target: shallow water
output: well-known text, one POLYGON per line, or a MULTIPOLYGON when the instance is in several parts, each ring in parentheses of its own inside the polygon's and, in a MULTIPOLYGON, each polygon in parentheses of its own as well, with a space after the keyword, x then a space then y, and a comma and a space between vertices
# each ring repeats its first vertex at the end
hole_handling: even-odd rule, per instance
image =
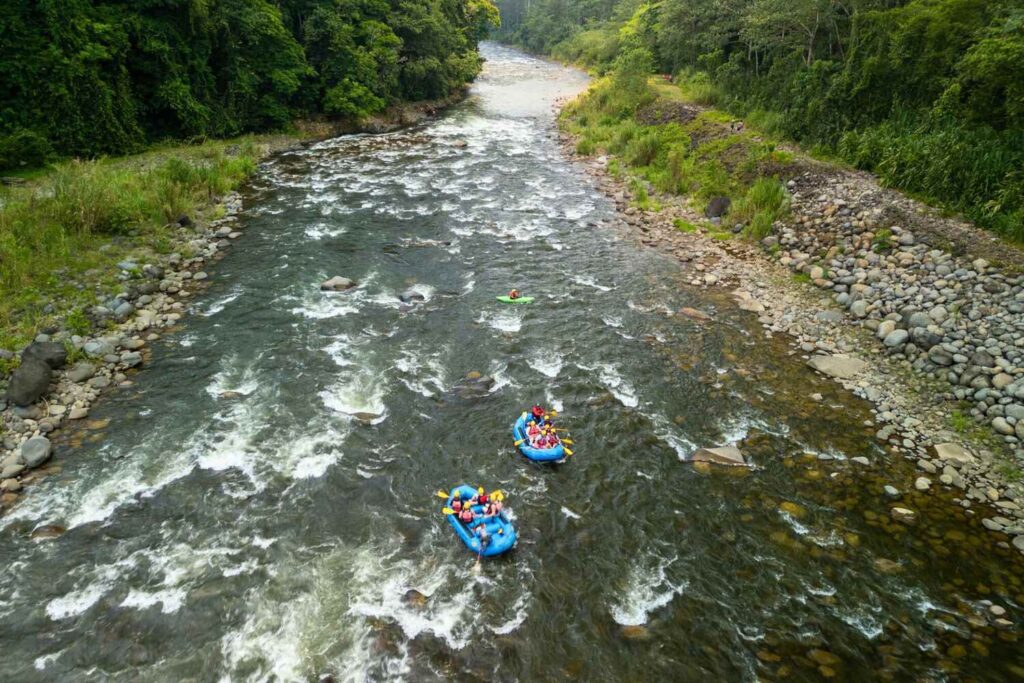
POLYGON ((101 438, 64 453, 64 470, 37 485, 3 521, 0 588, 0 670, 6 680, 307 680, 328 672, 338 680, 616 680, 893 679, 1003 680, 1024 674, 1016 627, 997 631, 984 616, 989 599, 1021 620, 1020 562, 940 495, 907 494, 901 504, 921 511, 914 528, 892 523, 880 487, 889 480, 909 491, 912 473, 899 461, 886 479, 848 459, 888 460, 872 439, 868 406, 816 377, 723 296, 691 288, 680 265, 602 223, 614 210, 553 141, 553 100, 586 87, 582 75, 500 47, 485 46, 488 65, 469 100, 436 121, 394 134, 333 139, 269 161, 250 190, 242 238, 221 263, 185 328, 158 345, 132 391, 113 396, 92 413, 115 418, 101 438), (432 492, 462 482, 507 490, 520 535, 517 550, 473 573, 473 560, 446 525, 432 492), (575 441, 575 457, 561 467, 534 467, 513 452, 510 427, 520 410, 535 401, 558 407, 575 441), (707 472, 679 462, 698 446, 739 443, 757 468, 707 472), (531 306, 501 307, 493 298, 515 285, 539 300, 531 306), (347 294, 322 294, 317 283, 337 274, 360 282, 347 294), (487 391, 459 390, 461 379, 474 370, 495 379, 487 391), (48 523, 69 529, 55 540, 30 540, 29 532, 48 523), (711 324, 671 314, 687 305, 714 314, 711 324), (426 299, 408 310, 397 297, 410 286, 426 299), (818 391, 826 402, 812 406, 805 397, 818 391))

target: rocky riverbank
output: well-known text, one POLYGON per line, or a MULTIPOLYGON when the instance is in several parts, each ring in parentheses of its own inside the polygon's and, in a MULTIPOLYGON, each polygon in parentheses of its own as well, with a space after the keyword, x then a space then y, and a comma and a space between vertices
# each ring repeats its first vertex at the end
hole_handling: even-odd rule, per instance
MULTIPOLYGON (((890 454, 912 459, 921 473, 914 482, 894 482, 882 493, 893 500, 892 518, 909 523, 916 512, 906 503, 896 503, 911 486, 918 494, 942 486, 955 492, 954 501, 999 536, 998 544, 1024 551, 1024 488, 1019 484, 1024 442, 1024 278, 1018 273, 1024 261, 1020 251, 977 229, 880 186, 869 176, 804 159, 787 183, 790 206, 788 217, 775 223, 772 234, 758 244, 738 237, 744 226, 722 225, 723 206, 699 215, 685 198, 663 195, 646 183, 647 196, 661 206, 658 211, 636 208, 634 179, 609 172, 609 157, 578 156, 575 137, 561 133, 563 152, 580 160, 597 185, 619 208, 618 224, 644 244, 672 253, 692 271, 692 285, 726 290, 742 309, 756 314, 766 336, 784 334, 810 366, 873 403, 877 438, 890 454)), ((707 313, 685 309, 676 313, 702 319, 707 313)))

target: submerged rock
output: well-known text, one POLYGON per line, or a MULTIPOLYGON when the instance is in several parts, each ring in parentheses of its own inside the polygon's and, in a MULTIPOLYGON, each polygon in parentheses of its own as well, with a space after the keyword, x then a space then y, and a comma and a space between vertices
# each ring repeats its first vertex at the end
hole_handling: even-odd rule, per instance
POLYGON ((52 454, 52 445, 49 439, 45 437, 40 436, 31 438, 22 444, 20 450, 20 458, 27 468, 34 468, 40 466, 50 458, 52 454))
POLYGON ((399 299, 404 303, 416 303, 425 301, 426 299, 424 294, 412 288, 406 290, 399 295, 399 299))
POLYGON ((733 446, 725 446, 727 447, 709 448, 702 448, 697 451, 689 458, 689 462, 697 463, 702 462, 730 466, 746 466, 747 464, 741 451, 737 448, 733 446))
POLYGON ((320 287, 321 291, 344 291, 350 289, 356 285, 356 284, 353 280, 339 276, 335 276, 321 283, 320 287))

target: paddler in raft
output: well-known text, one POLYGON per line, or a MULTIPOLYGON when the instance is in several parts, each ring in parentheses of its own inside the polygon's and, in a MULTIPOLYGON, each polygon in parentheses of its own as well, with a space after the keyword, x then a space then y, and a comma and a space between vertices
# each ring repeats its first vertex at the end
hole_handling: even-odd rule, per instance
POLYGON ((516 289, 514 288, 509 292, 508 297, 511 300, 515 300, 521 297, 520 292, 516 289))

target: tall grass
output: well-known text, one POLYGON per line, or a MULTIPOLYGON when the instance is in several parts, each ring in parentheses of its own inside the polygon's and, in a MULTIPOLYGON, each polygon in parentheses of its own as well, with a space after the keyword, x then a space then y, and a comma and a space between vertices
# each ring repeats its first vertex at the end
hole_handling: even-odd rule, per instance
POLYGON ((788 211, 790 199, 785 187, 778 179, 763 177, 756 180, 748 189, 745 195, 735 203, 728 216, 729 220, 736 223, 746 223, 745 234, 754 239, 761 239, 770 233, 774 222, 785 216, 788 211))
POLYGON ((124 159, 64 163, 29 186, 5 189, 0 195, 0 348, 15 345, 31 337, 35 328, 61 314, 93 304, 98 296, 118 286, 114 264, 127 254, 167 251, 169 223, 233 189, 255 170, 258 153, 253 143, 243 143, 234 155, 224 153, 229 143, 219 142, 196 147, 177 148, 124 159))

